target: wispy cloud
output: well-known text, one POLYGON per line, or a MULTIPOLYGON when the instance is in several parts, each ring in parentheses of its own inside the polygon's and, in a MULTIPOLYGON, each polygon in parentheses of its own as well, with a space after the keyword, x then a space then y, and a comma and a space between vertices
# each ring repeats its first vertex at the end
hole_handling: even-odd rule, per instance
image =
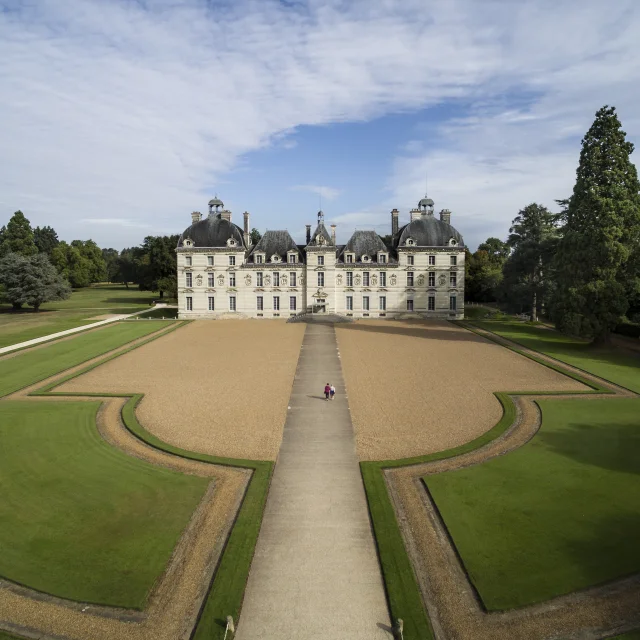
MULTIPOLYGON (((442 123, 436 140, 425 141, 426 153, 414 139, 393 162, 388 186, 393 198, 371 206, 376 212, 412 203, 424 190, 424 170, 428 167, 430 191, 460 219, 504 220, 529 199, 549 200, 568 194, 577 160, 576 137, 586 130, 595 110, 604 103, 617 104, 631 137, 640 133, 640 63, 637 56, 640 16, 636 0, 607 3, 585 0, 577 12, 573 0, 479 3, 472 0, 386 2, 309 0, 288 6, 275 0, 212 3, 201 0, 142 2, 86 0, 32 0, 0 13, 0 89, 5 99, 0 103, 3 143, 0 147, 0 212, 26 209, 36 223, 53 224, 62 235, 87 233, 95 223, 77 221, 78 217, 148 221, 152 228, 172 228, 177 218, 203 206, 203 192, 236 166, 243 154, 278 143, 285 148, 299 126, 362 121, 384 115, 449 103, 464 106, 465 116, 442 123)), ((130 243, 130 225, 104 224, 107 243, 130 243)))
POLYGON ((91 225, 116 226, 130 228, 149 228, 149 224, 137 222, 136 221, 123 218, 84 218, 79 221, 91 225))
POLYGON ((333 200, 339 196, 342 190, 327 186, 305 185, 298 185, 291 187, 292 190, 305 191, 317 194, 326 200, 333 200))

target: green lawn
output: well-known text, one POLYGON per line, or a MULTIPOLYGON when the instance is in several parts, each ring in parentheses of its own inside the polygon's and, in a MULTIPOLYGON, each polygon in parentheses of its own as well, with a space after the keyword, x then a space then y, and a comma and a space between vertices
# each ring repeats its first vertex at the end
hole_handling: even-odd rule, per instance
POLYGON ((162 318, 166 319, 170 318, 175 319, 178 317, 178 308, 164 308, 155 308, 146 312, 139 314, 139 317, 148 318, 162 318))
POLYGON ((3 495, 0 506, 0 575, 31 588, 69 599, 139 609, 143 607, 148 593, 166 566, 177 541, 209 483, 206 478, 185 475, 148 464, 111 447, 98 434, 94 422, 100 402, 75 402, 45 403, 16 401, 0 403, 0 484, 3 495))
POLYGON ((94 317, 101 315, 119 313, 130 313, 147 308, 156 295, 152 292, 142 292, 132 285, 128 290, 123 285, 112 284, 108 285, 96 285, 87 288, 75 290, 69 300, 43 304, 38 314, 28 307, 19 312, 13 312, 9 304, 0 304, 0 347, 10 345, 95 322, 94 317))
POLYGON ((548 328, 537 325, 531 325, 515 321, 476 321, 474 324, 527 347, 545 354, 627 388, 640 393, 640 356, 612 348, 595 348, 583 341, 572 338, 548 328))
POLYGON ((62 342, 55 342, 32 351, 27 351, 0 360, 0 398, 43 379, 121 346, 135 339, 159 330, 168 325, 142 321, 138 322, 121 322, 87 333, 82 333, 69 340, 62 342))
POLYGON ((509 454, 471 468, 425 477, 425 481, 446 524, 472 581, 488 610, 507 609, 541 601, 635 572, 640 571, 640 546, 637 542, 640 529, 640 401, 635 399, 587 400, 548 400, 540 401, 543 417, 542 428, 529 444, 509 454))

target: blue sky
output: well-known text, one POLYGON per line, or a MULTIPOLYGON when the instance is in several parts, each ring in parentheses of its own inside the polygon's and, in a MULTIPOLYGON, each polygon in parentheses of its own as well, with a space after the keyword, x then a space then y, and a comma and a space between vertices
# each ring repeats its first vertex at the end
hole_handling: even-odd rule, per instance
POLYGON ((204 0, 31 0, 27 2, 0 1, 0 225, 19 207, 35 225, 51 224, 64 240, 93 238, 99 245, 119 248, 139 244, 146 234, 180 233, 189 223, 191 210, 206 211, 206 202, 217 192, 240 225, 244 209, 250 211, 252 225, 262 229, 287 228, 301 242, 321 203, 327 222, 338 224, 338 241, 345 241, 355 228, 389 232, 391 208, 399 208, 402 222, 427 188, 437 207, 452 210, 452 221, 472 249, 488 236, 506 237, 510 222, 520 209, 534 200, 555 209, 555 199, 571 195, 582 137, 600 106, 615 105, 630 140, 637 144, 640 136, 640 11, 637 1, 509 0, 340 0, 208 2, 204 0))

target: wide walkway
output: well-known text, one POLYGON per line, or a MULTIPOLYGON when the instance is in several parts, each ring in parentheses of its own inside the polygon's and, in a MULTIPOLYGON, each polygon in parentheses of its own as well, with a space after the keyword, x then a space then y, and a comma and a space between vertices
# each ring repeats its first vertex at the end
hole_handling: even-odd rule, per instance
POLYGON ((387 640, 391 639, 389 615, 356 454, 352 427, 333 325, 307 325, 290 401, 290 408, 247 587, 236 640, 387 640), (324 401, 323 388, 328 381, 335 385, 338 392, 334 401, 324 401))

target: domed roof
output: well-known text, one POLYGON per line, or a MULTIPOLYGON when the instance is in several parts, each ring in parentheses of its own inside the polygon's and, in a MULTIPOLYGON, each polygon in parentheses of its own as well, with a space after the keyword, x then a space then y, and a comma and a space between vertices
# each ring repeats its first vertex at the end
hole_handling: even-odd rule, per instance
POLYGON ((420 208, 430 206, 431 208, 434 204, 434 201, 431 199, 427 197, 423 198, 419 201, 418 206, 420 208))
POLYGON ((181 235, 178 242, 178 247, 183 246, 184 239, 189 238, 192 240, 195 247, 224 247, 228 246, 228 240, 233 238, 236 242, 236 246, 244 248, 243 235, 243 230, 238 226, 223 218, 219 215, 210 215, 204 219, 194 223, 185 229, 181 235))
POLYGON ((400 247, 405 246, 407 240, 412 239, 416 246, 430 247, 431 246, 449 246, 452 237, 459 246, 464 246, 464 241, 460 233, 452 226, 436 218, 432 215, 423 215, 416 219, 401 227, 393 239, 393 247, 400 247))
POLYGON ((212 199, 208 203, 210 207, 219 206, 224 206, 223 202, 218 198, 216 197, 212 199))

